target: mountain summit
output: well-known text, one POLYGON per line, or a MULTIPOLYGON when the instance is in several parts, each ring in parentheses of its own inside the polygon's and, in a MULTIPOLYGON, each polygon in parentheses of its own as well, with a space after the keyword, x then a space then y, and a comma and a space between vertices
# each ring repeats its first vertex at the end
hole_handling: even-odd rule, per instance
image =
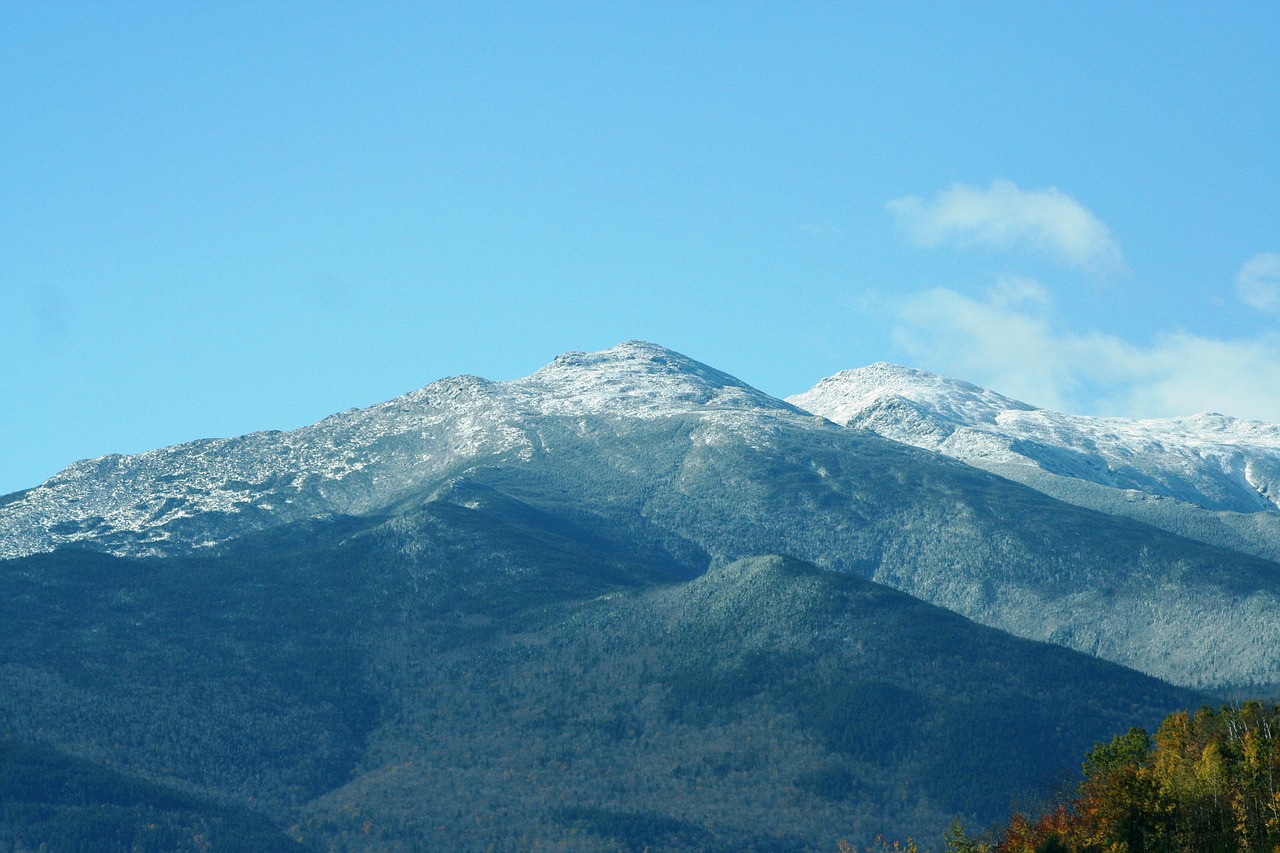
POLYGON ((609 412, 641 417, 665 415, 695 409, 732 409, 772 410, 799 415, 798 409, 750 386, 735 377, 657 344, 635 340, 595 353, 572 351, 560 355, 550 364, 526 378, 501 384, 509 391, 533 402, 543 414, 574 415, 609 412))
POLYGON ((925 371, 886 362, 881 362, 862 368, 842 371, 822 380, 807 392, 787 398, 789 402, 841 424, 847 424, 867 411, 889 403, 904 401, 923 405, 955 424, 995 423, 1003 412, 1034 410, 1032 406, 965 382, 950 379, 925 371))
POLYGON ((992 470, 997 465, 1031 466, 1053 474, 1085 480, 1104 486, 1175 499, 1213 510, 1280 512, 1280 425, 1241 420, 1213 413, 1177 418, 1137 420, 1069 415, 1038 408, 979 387, 922 371, 884 363, 838 373, 787 401, 841 424, 866 429, 891 439, 938 452, 992 470))

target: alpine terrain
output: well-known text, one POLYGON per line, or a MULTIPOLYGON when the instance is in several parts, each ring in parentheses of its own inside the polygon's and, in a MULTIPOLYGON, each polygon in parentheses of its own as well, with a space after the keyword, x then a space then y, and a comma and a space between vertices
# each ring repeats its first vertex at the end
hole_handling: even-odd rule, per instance
POLYGON ((882 363, 829 376, 807 392, 788 398, 789 402, 840 423, 950 456, 1025 484, 1065 501, 1139 519, 1173 532, 1276 560, 1280 555, 1280 426, 1210 413, 1181 418, 1137 420, 1075 416, 1040 409, 972 385, 913 369, 882 363))
POLYGON ((68 799, 0 782, 6 841, 17 850, 88 824, 121 849, 196 849, 213 837, 220 849, 291 849, 834 850, 838 840, 939 833, 955 817, 985 825, 1073 774, 1088 747, 1224 691, 1265 691, 1280 683, 1280 571, 1268 526, 1276 513, 1278 428, 1215 417, 1137 423, 1056 416, 950 380, 883 365, 835 376, 790 402, 773 398, 718 370, 651 343, 631 342, 597 353, 567 353, 527 378, 501 382, 461 376, 290 432, 264 432, 76 463, 41 485, 0 499, 0 742, 22 761, 86 780, 78 790, 136 792, 68 799))

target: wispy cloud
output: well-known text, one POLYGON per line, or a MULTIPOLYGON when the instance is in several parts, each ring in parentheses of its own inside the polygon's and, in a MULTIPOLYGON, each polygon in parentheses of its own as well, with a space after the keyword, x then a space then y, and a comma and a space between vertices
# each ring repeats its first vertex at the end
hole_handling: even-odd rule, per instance
POLYGON ((1236 278, 1237 294, 1241 300, 1252 307, 1262 310, 1280 313, 1280 253, 1263 252, 1256 255, 1243 265, 1236 278))
POLYGON ((1030 249, 1045 255, 1060 263, 1099 272, 1123 269, 1124 264, 1120 248, 1107 226, 1076 200, 1055 188, 1024 190, 1007 180, 996 180, 987 189, 957 183, 931 201, 912 196, 892 200, 886 205, 916 243, 926 246, 977 247, 992 250, 1030 249))
POLYGON ((1211 411, 1280 423, 1280 334, 1263 334, 1253 338, 1221 340, 1181 332, 1166 334, 1145 347, 1104 333, 1079 334, 1057 330, 1050 319, 1051 298, 1047 291, 1032 280, 1019 279, 999 284, 977 299, 943 288, 908 296, 898 307, 896 343, 920 363, 1040 406, 1071 412, 1143 417, 1183 415, 1211 411))

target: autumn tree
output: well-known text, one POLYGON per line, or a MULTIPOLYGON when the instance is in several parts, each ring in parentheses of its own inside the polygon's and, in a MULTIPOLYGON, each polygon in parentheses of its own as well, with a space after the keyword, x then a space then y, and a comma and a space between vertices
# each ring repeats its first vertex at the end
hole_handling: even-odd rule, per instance
POLYGON ((1271 853, 1280 847, 1280 750, 1276 743, 1280 728, 1280 707, 1253 701, 1237 706, 1171 714, 1153 737, 1136 728, 1106 744, 1098 744, 1086 757, 1074 799, 1034 819, 1020 814, 1011 819, 997 848, 998 853, 1271 853))

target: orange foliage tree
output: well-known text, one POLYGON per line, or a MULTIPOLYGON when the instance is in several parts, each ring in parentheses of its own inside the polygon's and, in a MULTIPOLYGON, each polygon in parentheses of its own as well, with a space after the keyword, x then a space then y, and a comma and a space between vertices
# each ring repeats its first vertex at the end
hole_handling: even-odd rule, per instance
POLYGON ((1145 731, 1135 728, 1106 744, 1097 744, 1084 761, 1084 776, 1072 801, 1034 819, 1015 814, 996 847, 997 853, 1280 853, 1280 707, 1252 701, 1242 705, 1168 716, 1152 739, 1145 731))

